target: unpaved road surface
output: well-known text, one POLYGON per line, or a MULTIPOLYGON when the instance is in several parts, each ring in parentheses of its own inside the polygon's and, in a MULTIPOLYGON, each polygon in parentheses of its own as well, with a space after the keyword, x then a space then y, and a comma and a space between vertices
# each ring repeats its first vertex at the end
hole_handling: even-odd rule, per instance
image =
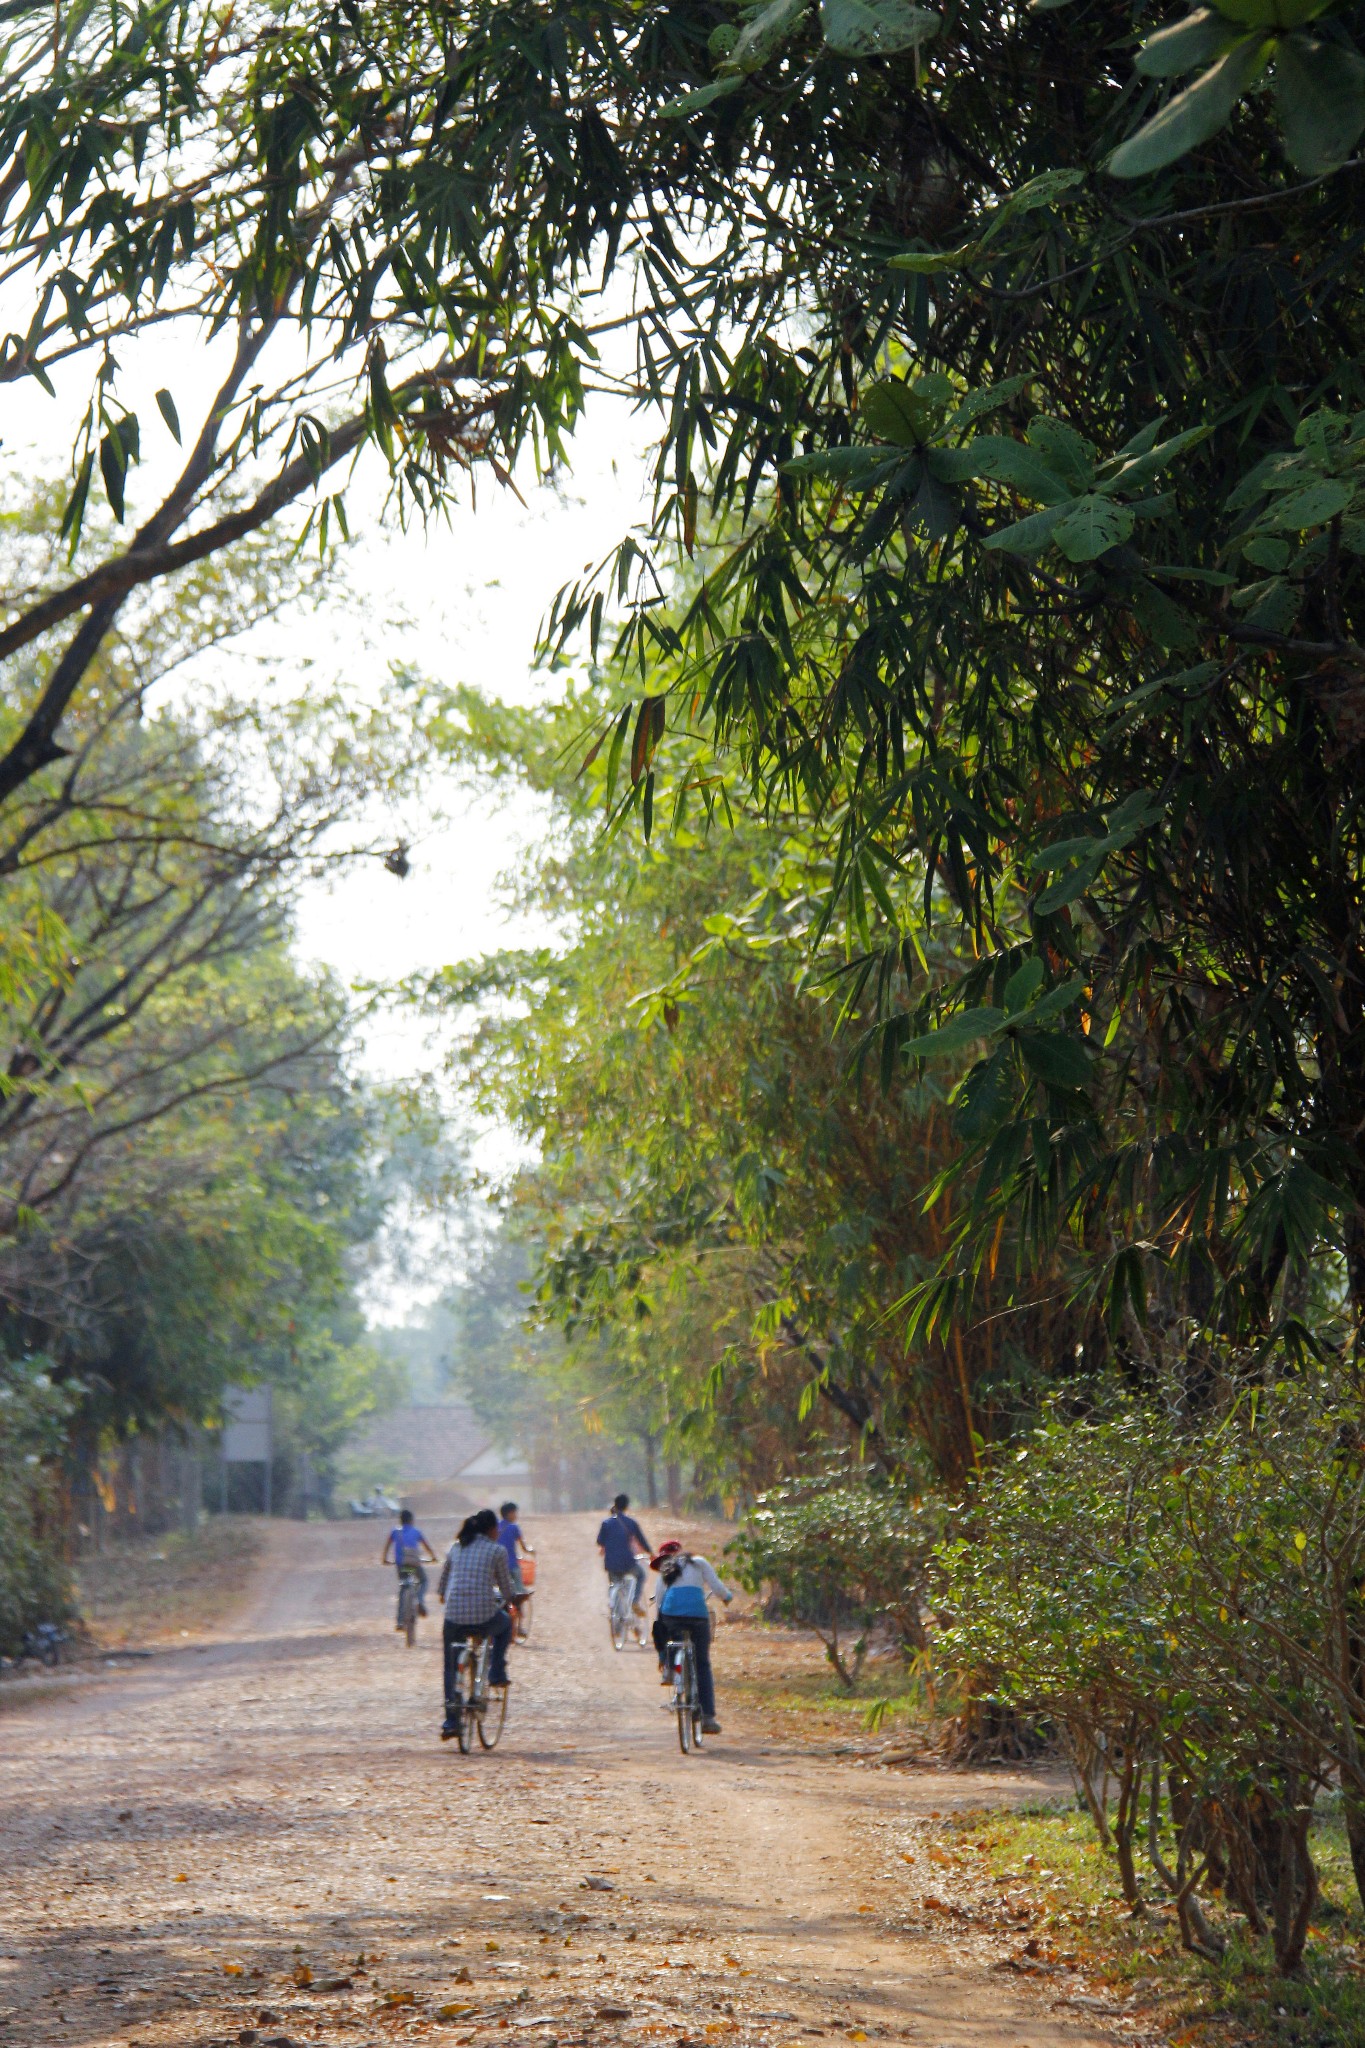
POLYGON ((383 1536, 371 1525, 277 1526, 254 1600, 226 1640, 173 1651, 115 1674, 7 1686, 0 1694, 0 2045, 11 2048, 59 2040, 76 2048, 357 2047, 421 2039, 461 2048, 779 2048, 867 2037, 949 2048, 1081 2048, 1115 2038, 1115 2024, 1067 2001, 1075 1987, 1029 1985, 1000 1967, 1001 1948, 918 1904, 897 1844, 912 1813, 1000 1799, 1007 1781, 874 1771, 780 1747, 725 1709, 725 1673, 743 1653, 744 1629, 717 1632, 722 1736, 699 1757, 681 1757, 650 1655, 611 1652, 590 1517, 541 1518, 536 1620, 531 1642, 514 1653, 512 1702, 502 1746, 491 1757, 438 1743, 440 1666, 436 1624, 410 1652, 390 1627, 391 1579, 374 1562, 383 1536))

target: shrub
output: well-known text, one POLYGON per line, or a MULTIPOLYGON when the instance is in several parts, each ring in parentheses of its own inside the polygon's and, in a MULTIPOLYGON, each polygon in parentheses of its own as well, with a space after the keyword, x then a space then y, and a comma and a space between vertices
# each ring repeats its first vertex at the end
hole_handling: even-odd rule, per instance
POLYGON ((64 1620, 71 1613, 71 1584, 65 1561, 57 1508, 56 1459, 60 1452, 69 1400, 51 1381, 43 1359, 32 1357, 17 1361, 0 1357, 0 1653, 14 1655, 20 1650, 25 1630, 42 1620, 64 1620))
POLYGON ((942 1504, 866 1478, 834 1475, 769 1491, 760 1497, 727 1552, 741 1582, 754 1591, 770 1590, 778 1613, 812 1623, 820 1635, 830 1664, 849 1691, 857 1685, 874 1625, 884 1621, 910 1651, 925 1648, 924 1597, 930 1557, 944 1526, 942 1504))
POLYGON ((1115 1852, 1126 1897, 1141 1906, 1135 1854, 1141 1841, 1157 1881, 1174 1896, 1186 1946, 1214 1955, 1221 1947, 1201 1908, 1200 1891, 1221 1890, 1257 1933, 1271 1932, 1280 1969, 1298 1967, 1318 1889, 1306 1837, 1316 1794, 1334 1776, 1343 1785, 1358 1876, 1365 1874, 1365 1697, 1361 1694, 1365 1644, 1365 1460, 1359 1428, 1322 1385, 1298 1381, 1246 1389, 1213 1424, 1192 1429, 1174 1409, 1132 1404, 1091 1422, 1053 1420, 1000 1460, 974 1492, 937 1556, 936 1598, 944 1616, 938 1651, 1022 1710, 1048 1714, 1065 1733, 1082 1792, 1102 1837, 1115 1852))

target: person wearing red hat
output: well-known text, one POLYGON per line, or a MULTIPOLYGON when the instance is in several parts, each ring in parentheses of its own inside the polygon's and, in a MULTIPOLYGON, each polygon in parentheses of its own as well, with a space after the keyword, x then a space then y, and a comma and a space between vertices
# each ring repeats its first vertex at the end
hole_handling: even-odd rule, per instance
POLYGON ((651 1559, 651 1567, 660 1575, 655 1594, 657 1613, 652 1632, 664 1684, 671 1682, 666 1666, 666 1645, 686 1634, 693 1642, 698 1690, 703 1716, 703 1733, 720 1734, 710 1653, 712 1626, 707 1595, 718 1597, 728 1606, 734 1597, 705 1557, 686 1552, 678 1540, 670 1538, 651 1559))

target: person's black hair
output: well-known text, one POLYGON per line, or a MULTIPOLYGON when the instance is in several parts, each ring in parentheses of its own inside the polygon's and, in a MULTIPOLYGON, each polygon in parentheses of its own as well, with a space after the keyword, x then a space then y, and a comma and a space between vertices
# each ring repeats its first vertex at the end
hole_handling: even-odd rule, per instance
POLYGON ((483 1530, 482 1511, 466 1516, 458 1532, 457 1541, 460 1548, 467 1548, 483 1530))
POLYGON ((509 1519, 516 1516, 517 1510, 517 1504, 513 1501, 507 1501, 501 1504, 500 1512, 503 1519, 509 1519))
POLYGON ((623 1492, 614 1497, 612 1504, 613 1512, 622 1514, 630 1505, 629 1496, 623 1492))
POLYGON ((404 1507, 400 1512, 400 1523, 404 1525, 410 1525, 413 1521, 413 1511, 409 1508, 404 1507))

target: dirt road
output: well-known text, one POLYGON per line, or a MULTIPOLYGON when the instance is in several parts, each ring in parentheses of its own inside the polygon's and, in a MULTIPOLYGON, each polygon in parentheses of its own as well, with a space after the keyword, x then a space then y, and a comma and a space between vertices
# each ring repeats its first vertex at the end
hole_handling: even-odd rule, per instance
POLYGON ((1113 2026, 999 1970, 999 1950, 911 1905, 897 1835, 913 1806, 971 1805, 1004 1790, 1000 1779, 916 1778, 780 1750, 725 1709, 725 1674, 744 1632, 719 1630, 717 1663, 724 1734, 697 1759, 680 1756, 649 1656, 611 1651, 588 1517, 542 1519, 535 1634, 513 1657, 514 1691, 503 1747, 491 1758, 440 1745, 437 1627, 411 1652, 389 1628, 390 1579, 374 1565, 380 1539, 370 1525, 277 1526, 257 1595, 227 1641, 169 1652, 126 1671, 0 1692, 0 2045, 61 2041, 75 2048, 171 2048, 325 2043, 340 2048, 424 2038, 456 2048, 649 2048, 786 2048, 831 2037, 889 2039, 940 2048, 1076 2048, 1114 2038, 1113 2026))

